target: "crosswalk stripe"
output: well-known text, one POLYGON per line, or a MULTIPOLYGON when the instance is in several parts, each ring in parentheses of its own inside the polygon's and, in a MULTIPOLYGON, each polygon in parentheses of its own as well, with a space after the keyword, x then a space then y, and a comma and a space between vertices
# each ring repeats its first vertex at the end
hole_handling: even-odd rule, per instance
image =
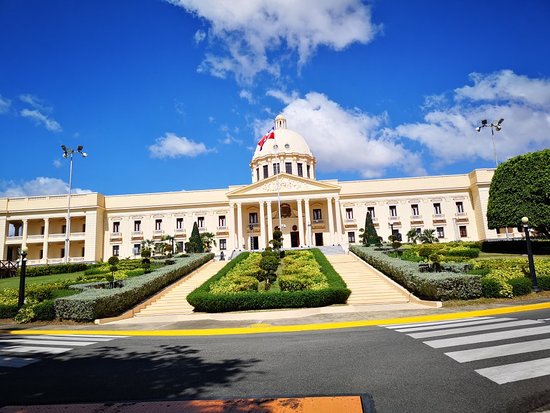
POLYGON ((526 353, 544 350, 550 350, 550 339, 543 339, 539 340, 536 340, 524 342, 479 348, 445 353, 448 356, 461 363, 486 359, 526 353))
POLYGON ((423 338, 436 337, 459 334, 482 331, 501 329, 512 327, 524 326, 529 325, 538 324, 542 324, 541 322, 534 320, 520 320, 516 321, 506 322, 489 325, 473 326, 458 328, 440 330, 407 334, 409 336, 413 338, 423 338))
POLYGON ((393 330, 396 331, 406 333, 412 332, 423 331, 435 330, 445 328, 453 328, 470 326, 486 324, 517 320, 514 318, 498 318, 496 319, 488 319, 456 323, 451 325, 436 325, 408 328, 393 330))
POLYGON ((72 341, 90 341, 92 340, 98 342, 106 342, 120 337, 112 337, 114 336, 109 337, 105 336, 101 337, 95 336, 70 335, 42 335, 44 336, 36 335, 19 335, 11 337, 15 338, 22 339, 47 340, 65 340, 69 339, 72 341))
POLYGON ((498 366, 475 370, 479 374, 499 384, 514 382, 522 380, 550 375, 550 358, 544 358, 535 360, 498 366))
POLYGON ((1 348, 0 353, 8 352, 11 353, 29 353, 31 354, 36 353, 59 354, 72 350, 74 348, 68 347, 48 347, 26 346, 10 346, 12 347, 1 348))
POLYGON ((475 317, 471 318, 466 318, 462 319, 452 320, 433 322, 412 323, 398 324, 383 324, 379 326, 391 329, 406 328, 413 327, 442 325, 447 324, 458 323, 466 321, 479 320, 490 319, 494 319, 494 317, 475 317))
POLYGON ((30 364, 34 363, 38 361, 38 359, 29 358, 7 357, 0 356, 0 367, 7 367, 16 368, 23 367, 30 364))
POLYGON ((547 325, 539 327, 535 327, 498 332, 458 337, 443 339, 424 341, 424 343, 433 348, 442 348, 463 345, 495 341, 545 334, 550 333, 550 326, 547 325))
POLYGON ((23 339, 0 339, 0 343, 28 344, 49 345, 53 345, 76 346, 86 346, 91 345, 97 342, 91 341, 72 341, 64 340, 66 341, 56 340, 45 340, 23 339))

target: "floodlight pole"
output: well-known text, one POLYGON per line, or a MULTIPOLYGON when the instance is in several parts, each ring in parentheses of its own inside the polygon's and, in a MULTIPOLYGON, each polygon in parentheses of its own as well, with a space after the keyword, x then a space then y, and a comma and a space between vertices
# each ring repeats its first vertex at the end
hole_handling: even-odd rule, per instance
POLYGON ((502 127, 501 126, 501 125, 504 120, 505 119, 501 119, 498 121, 494 121, 490 124, 488 123, 486 119, 484 119, 478 127, 477 126, 475 131, 480 132, 482 128, 486 127, 490 127, 491 128, 492 140, 494 155, 495 161, 495 167, 498 167, 498 160, 496 146, 494 130, 500 131, 502 127))

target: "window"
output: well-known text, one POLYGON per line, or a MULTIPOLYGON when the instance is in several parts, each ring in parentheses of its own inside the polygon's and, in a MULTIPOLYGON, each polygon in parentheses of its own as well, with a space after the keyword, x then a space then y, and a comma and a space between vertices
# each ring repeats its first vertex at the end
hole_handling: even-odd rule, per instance
POLYGON ((290 162, 286 162, 285 165, 285 172, 288 174, 292 174, 292 163, 290 162))
POLYGON ((434 213, 437 215, 441 214, 442 213, 441 210, 441 204, 439 203, 434 203, 433 205, 434 209, 434 213))
POLYGON ((397 215, 397 207, 395 206, 389 206, 389 210, 391 218, 392 217, 396 217, 397 215))
POLYGON ((307 178, 310 178, 310 165, 308 165, 306 166, 307 174, 307 178))
POLYGON ((275 175, 280 173, 280 164, 278 163, 273 163, 273 174, 275 175))
POLYGON ((348 220, 352 220, 354 219, 353 212, 353 208, 346 208, 346 219, 348 220))
POLYGON ((179 252, 183 252, 184 250, 184 243, 183 241, 180 241, 176 242, 176 251, 179 252))
POLYGON ((133 254, 136 255, 140 255, 141 253, 141 244, 137 243, 139 244, 134 244, 133 247, 133 254))
POLYGON ((113 245, 112 248, 112 256, 119 256, 120 250, 120 246, 118 245, 113 245))
POLYGON ((85 222, 82 226, 82 232, 86 232, 86 225, 85 222))
POLYGON ((371 218, 374 218, 375 216, 375 208, 373 207, 367 207, 367 213, 370 214, 371 218))
POLYGON ((226 219, 225 215, 220 215, 218 218, 218 226, 221 227, 226 227, 226 219))
POLYGON ((197 220, 197 224, 199 228, 204 228, 205 225, 204 221, 204 217, 198 217, 197 220))
POLYGON ((252 212, 250 213, 249 214, 249 224, 257 224, 258 222, 258 214, 256 212, 252 212))
POLYGON ((183 218, 176 218, 176 229, 183 229, 183 218))
POLYGON ((419 235, 421 234, 422 230, 420 227, 416 227, 418 228, 415 228, 416 234, 419 235))
POLYGON ((41 226, 41 229, 40 234, 43 235, 45 234, 45 227, 43 226, 41 226))
POLYGON ((437 235, 438 238, 441 239, 445 237, 444 232, 444 227, 436 227, 437 235))
POLYGON ((457 212, 458 213, 464 213, 464 209, 463 202, 456 202, 457 212))
POLYGON ((348 232, 348 242, 351 243, 355 243, 355 232, 348 232))
MULTIPOLYGON (((67 228, 65 224, 63 225, 62 226, 61 232, 63 233, 66 233, 67 228)), ((21 233, 20 236, 22 235, 21 233)))
POLYGON ((411 212, 412 216, 418 216, 419 214, 419 209, 418 204, 412 204, 411 207, 411 212))
POLYGON ((85 247, 82 247, 81 254, 82 257, 86 256, 85 255, 85 247))
POLYGON ((43 251, 42 248, 39 252, 39 259, 43 259, 43 251))
POLYGON ((61 248, 61 258, 64 258, 65 256, 65 248, 61 248))
POLYGON ((134 231, 138 232, 141 231, 141 221, 139 220, 135 220, 134 223, 134 231))
POLYGON ((303 177, 303 164, 301 163, 297 163, 297 172, 298 176, 303 177))
POLYGON ((219 239, 219 242, 220 250, 226 250, 227 248, 226 239, 219 239))
POLYGON ((155 222, 155 229, 156 231, 160 231, 162 228, 162 219, 156 219, 155 222))
POLYGON ((260 175, 259 168, 256 168, 256 178, 258 182, 260 179, 260 175))
POLYGON ((263 165, 263 179, 268 178, 268 165, 263 165))
POLYGON ((322 220, 322 214, 321 209, 313 209, 313 219, 314 221, 318 221, 322 220))
POLYGON ((115 233, 119 233, 120 231, 120 222, 113 222, 112 232, 115 233))
POLYGON ((467 227, 465 226, 459 226, 460 237, 465 238, 463 237, 467 237, 467 227))

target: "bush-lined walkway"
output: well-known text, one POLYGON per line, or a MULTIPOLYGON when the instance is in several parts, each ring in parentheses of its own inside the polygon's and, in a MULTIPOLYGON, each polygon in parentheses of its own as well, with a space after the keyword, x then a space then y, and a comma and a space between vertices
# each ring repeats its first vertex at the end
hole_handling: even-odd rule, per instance
POLYGON ((380 275, 369 265, 350 254, 341 254, 337 255, 325 255, 334 268, 340 275, 352 292, 346 304, 355 305, 378 304, 403 303, 407 303, 410 299, 408 294, 380 275))

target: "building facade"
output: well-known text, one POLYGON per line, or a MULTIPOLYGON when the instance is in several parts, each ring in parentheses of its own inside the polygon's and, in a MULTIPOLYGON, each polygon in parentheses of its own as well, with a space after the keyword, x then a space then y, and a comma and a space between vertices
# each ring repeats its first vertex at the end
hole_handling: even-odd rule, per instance
MULTIPOLYGON (((285 118, 277 116, 274 133, 257 146, 250 164, 252 183, 222 189, 107 196, 97 193, 71 195, 69 262, 89 262, 106 260, 111 256, 138 257, 144 240, 160 241, 167 236, 172 237, 175 248, 181 249, 190 236, 195 221, 201 231, 215 234, 214 252, 229 255, 238 250, 263 250, 268 244, 274 229, 280 228, 283 233, 283 248, 334 245, 346 247, 359 241, 359 230, 364 226, 366 214, 370 213, 380 236, 385 240, 393 233, 406 234, 412 227, 418 230, 433 229, 441 241, 494 239, 519 236, 513 228, 497 231, 488 229, 486 216, 489 188, 494 169, 477 169, 467 174, 353 181, 316 180, 316 160, 303 137, 287 127, 285 118)), ((22 247, 27 247, 29 265, 65 262, 68 195, 10 198, 0 198, 0 260, 16 260, 22 247)))

